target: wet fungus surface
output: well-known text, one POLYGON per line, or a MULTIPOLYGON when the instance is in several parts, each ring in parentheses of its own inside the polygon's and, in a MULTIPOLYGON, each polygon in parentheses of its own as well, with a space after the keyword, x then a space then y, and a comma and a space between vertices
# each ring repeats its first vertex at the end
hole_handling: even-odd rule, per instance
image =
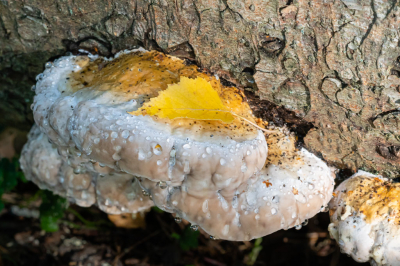
POLYGON ((334 173, 324 162, 304 149, 295 149, 295 137, 285 128, 271 127, 264 133, 257 124, 263 125, 254 116, 241 91, 234 87, 223 85, 217 77, 200 71, 194 65, 187 65, 180 59, 157 52, 140 49, 118 53, 113 59, 91 56, 71 56, 63 57, 49 64, 45 72, 38 77, 33 109, 36 126, 32 129, 29 141, 22 154, 21 163, 28 179, 83 206, 96 204, 106 213, 134 213, 154 205, 202 228, 213 237, 230 240, 248 240, 268 234, 278 230, 299 226, 306 220, 325 208, 332 195, 334 173), (173 116, 149 115, 149 111, 156 99, 176 86, 193 94, 198 101, 213 97, 220 101, 224 108, 216 109, 203 107, 199 109, 175 107, 171 100, 173 116), (31 157, 40 150, 46 160, 31 157), (221 117, 221 111, 232 117, 226 122, 221 117), (207 85, 213 92, 201 95, 207 85), (73 175, 66 177, 65 170, 73 175))
POLYGON ((392 182, 391 180, 362 171, 360 171, 350 178, 346 180, 337 187, 334 192, 334 197, 329 204, 330 209, 331 223, 329 226, 330 235, 338 242, 342 252, 352 256, 357 262, 365 262, 370 261, 372 265, 397 265, 400 260, 400 256, 398 252, 400 248, 400 184, 392 182))

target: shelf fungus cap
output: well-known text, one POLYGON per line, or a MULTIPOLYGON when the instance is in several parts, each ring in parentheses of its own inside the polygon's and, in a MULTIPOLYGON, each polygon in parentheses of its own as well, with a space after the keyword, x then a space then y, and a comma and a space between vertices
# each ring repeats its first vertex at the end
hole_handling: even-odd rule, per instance
POLYGON ((396 183, 392 182, 388 179, 362 171, 360 171, 340 184, 334 191, 334 197, 329 204, 330 210, 331 223, 329 226, 330 235, 338 242, 342 252, 352 256, 353 259, 359 262, 365 262, 370 261, 372 265, 399 265, 400 261, 400 183, 396 183))
POLYGON ((332 196, 334 184, 334 172, 324 162, 304 149, 295 150, 294 138, 282 129, 277 128, 274 133, 268 135, 267 140, 269 147, 269 154, 266 166, 260 171, 255 173, 246 181, 224 190, 216 190, 212 187, 203 189, 202 194, 198 192, 190 178, 184 180, 180 187, 167 187, 149 180, 142 180, 141 184, 152 196, 155 203, 159 208, 176 213, 180 217, 187 220, 203 229, 208 233, 216 238, 240 241, 261 237, 281 229, 286 229, 296 226, 300 226, 305 220, 310 218, 319 212, 327 210, 327 204, 332 196))
POLYGON ((47 136, 41 132, 37 126, 33 126, 28 136, 28 141, 23 148, 20 159, 20 164, 27 180, 30 180, 36 184, 42 189, 47 189, 61 196, 68 198, 70 202, 86 207, 90 206, 95 203, 95 193, 91 175, 87 173, 79 173, 75 174, 73 170, 58 152, 56 148, 50 143, 47 136))
POLYGON ((45 134, 41 132, 37 126, 33 126, 28 136, 28 142, 24 147, 20 159, 21 167, 25 174, 25 177, 35 183, 42 189, 47 189, 61 196, 65 197, 71 202, 83 207, 87 207, 96 204, 107 213, 118 214, 126 212, 133 213, 144 211, 154 205, 149 198, 142 195, 142 189, 134 176, 125 174, 118 173, 94 165, 90 162, 78 157, 73 153, 67 153, 61 148, 57 150, 45 134), (91 165, 91 167, 82 167, 86 164, 91 165), (100 173, 95 169, 101 169, 100 173))
POLYGON ((121 52, 111 59, 88 55, 62 57, 49 66, 38 78, 33 107, 34 119, 40 129, 60 152, 62 158, 75 172, 92 174, 92 182, 96 195, 96 202, 102 210, 109 213, 132 212, 151 202, 167 212, 173 212, 217 238, 232 240, 248 240, 268 234, 280 229, 297 226, 323 209, 331 197, 333 188, 333 174, 331 169, 319 159, 305 150, 296 150, 293 136, 279 127, 266 137, 256 126, 256 120, 241 91, 234 87, 223 84, 217 77, 201 71, 196 67, 176 58, 154 51, 139 50, 121 52), (148 194, 147 201, 140 197, 148 194))
MULTIPOLYGON (((76 56, 62 57, 46 70, 37 82, 33 108, 35 121, 52 142, 59 146, 76 147, 84 157, 118 171, 157 182, 166 182, 172 186, 179 186, 185 178, 192 177, 199 191, 212 187, 218 190, 241 183, 263 167, 267 154, 267 146, 263 133, 249 123, 255 120, 250 109, 239 89, 223 85, 217 77, 198 71, 197 66, 185 64, 182 60, 154 51, 135 50, 122 52, 113 59, 89 56, 76 56), (219 104, 225 109, 207 110, 201 106, 181 111, 174 101, 171 106, 178 110, 175 115, 165 117, 161 115, 148 115, 150 109, 142 109, 152 106, 152 101, 171 87, 178 88, 183 87, 192 92, 192 96, 184 100, 198 103, 202 99, 209 102, 215 94, 219 104), (195 118, 187 117, 183 113, 193 112, 200 109, 200 114, 196 113, 195 118), (206 93, 198 93, 200 88, 207 89, 206 93), (227 123, 220 120, 229 115, 227 123), (195 119, 199 115, 202 119, 195 119)), ((182 92, 176 100, 188 95, 182 92)))

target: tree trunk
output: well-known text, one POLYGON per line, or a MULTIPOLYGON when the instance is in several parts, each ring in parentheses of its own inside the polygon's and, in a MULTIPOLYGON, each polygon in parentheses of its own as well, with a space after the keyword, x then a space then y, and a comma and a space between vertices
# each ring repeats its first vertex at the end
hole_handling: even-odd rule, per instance
POLYGON ((399 177, 400 169, 400 63, 397 59, 400 54, 399 41, 400 12, 398 0, 287 0, 192 0, 113 1, 107 0, 36 0, 30 1, 0 0, 0 96, 2 100, 0 123, 28 128, 32 123, 30 108, 33 93, 29 91, 35 76, 42 71, 45 62, 68 51, 75 51, 81 48, 109 56, 123 49, 130 49, 139 45, 196 61, 199 66, 206 68, 252 93, 247 93, 252 105, 261 114, 276 123, 286 122, 300 133, 305 130, 304 142, 306 147, 329 162, 342 169, 362 169, 383 174, 388 177, 399 177), (254 93, 261 98, 256 100, 254 93))

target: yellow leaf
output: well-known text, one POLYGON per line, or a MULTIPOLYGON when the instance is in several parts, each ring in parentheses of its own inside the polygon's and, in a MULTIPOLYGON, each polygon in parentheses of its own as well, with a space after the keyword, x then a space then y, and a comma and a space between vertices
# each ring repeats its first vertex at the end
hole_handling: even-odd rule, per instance
POLYGON ((157 116, 161 118, 167 118, 171 119, 180 118, 188 118, 202 120, 219 120, 228 123, 233 122, 234 116, 223 104, 218 94, 207 80, 199 77, 192 79, 185 77, 181 77, 180 82, 176 84, 168 85, 168 88, 160 93, 158 97, 153 98, 142 106, 139 110, 131 112, 129 114, 138 115, 144 115, 157 116))

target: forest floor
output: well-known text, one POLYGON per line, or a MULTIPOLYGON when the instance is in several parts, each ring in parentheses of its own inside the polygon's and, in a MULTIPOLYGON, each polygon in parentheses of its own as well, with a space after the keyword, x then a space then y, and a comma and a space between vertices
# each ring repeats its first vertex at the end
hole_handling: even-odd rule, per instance
MULTIPOLYGON (((0 265, 16 265, 43 266, 63 265, 74 266, 169 265, 211 265, 218 266, 255 265, 282 266, 286 265, 337 266, 362 265, 341 253, 335 241, 330 238, 327 229, 329 222, 328 213, 320 213, 299 230, 291 229, 286 231, 282 230, 258 240, 246 242, 235 242, 210 239, 207 234, 191 230, 186 222, 176 223, 172 215, 153 209, 145 215, 145 222, 140 229, 131 229, 118 228, 109 219, 107 215, 95 207, 83 208, 71 204, 61 219, 58 232, 49 233, 42 230, 37 216, 40 199, 34 197, 38 190, 32 182, 19 184, 13 191, 3 195, 3 200, 6 204, 5 208, 0 212, 0 265)), ((129 218, 125 216, 119 219, 129 218)))

